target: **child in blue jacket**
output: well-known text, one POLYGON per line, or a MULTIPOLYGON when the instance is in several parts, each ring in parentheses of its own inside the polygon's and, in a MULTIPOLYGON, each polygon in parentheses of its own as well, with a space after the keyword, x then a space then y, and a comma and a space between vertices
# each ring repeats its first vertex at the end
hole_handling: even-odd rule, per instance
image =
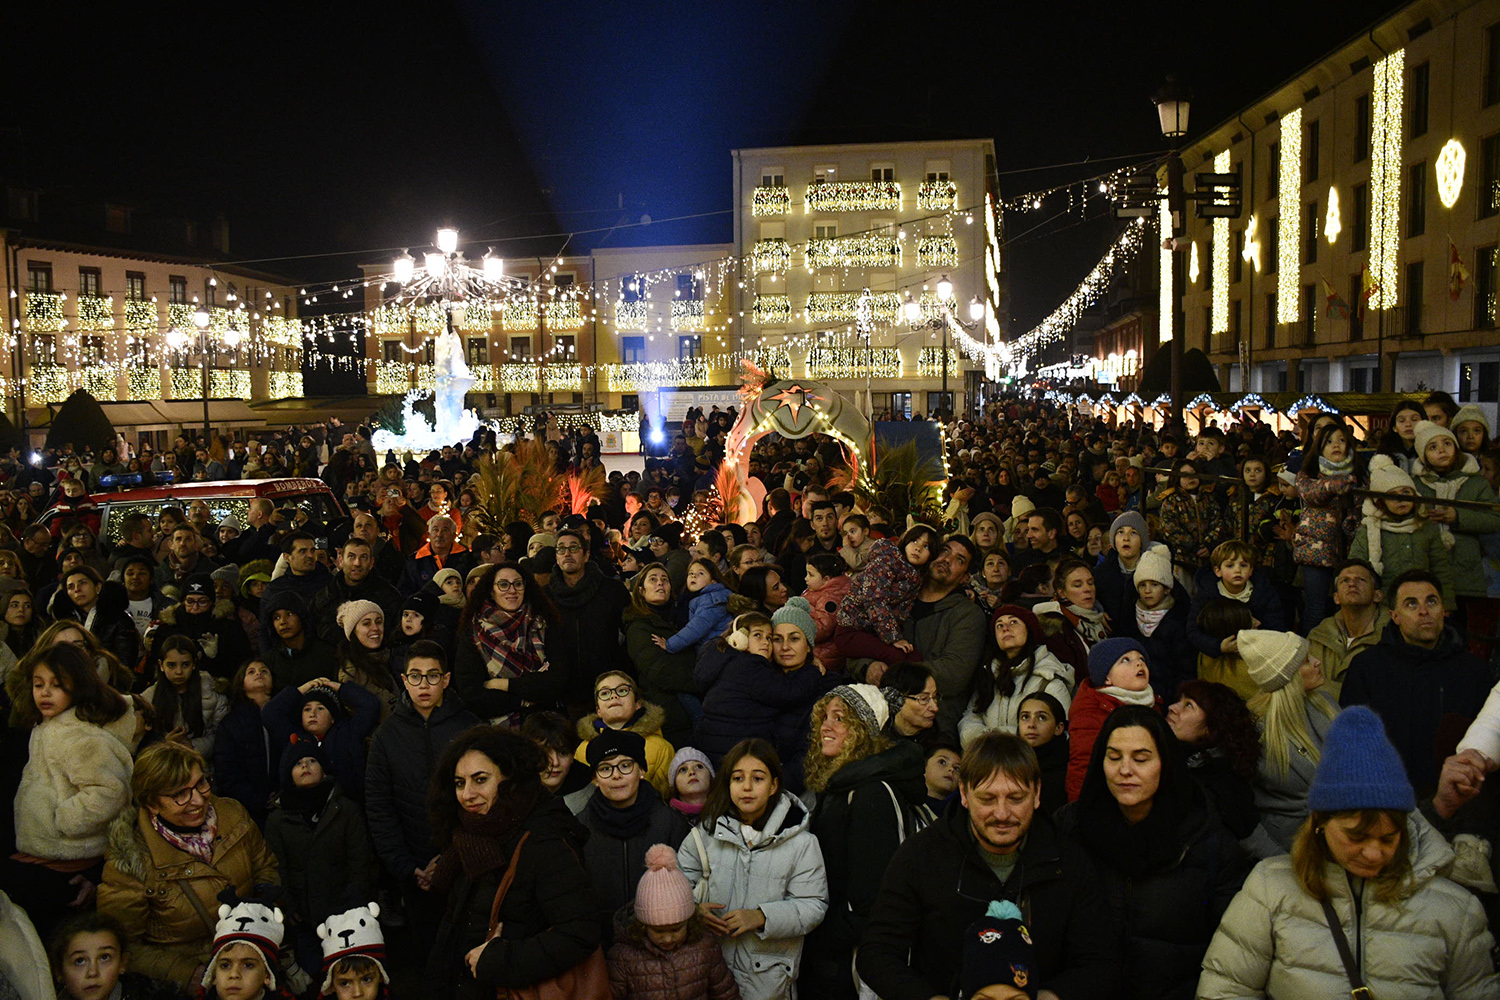
POLYGON ((689 618, 686 624, 671 636, 653 635, 652 640, 671 654, 693 646, 702 649, 706 644, 722 635, 735 617, 726 607, 732 594, 715 563, 709 559, 700 557, 692 560, 687 571, 686 586, 688 593, 694 594, 689 603, 689 618))

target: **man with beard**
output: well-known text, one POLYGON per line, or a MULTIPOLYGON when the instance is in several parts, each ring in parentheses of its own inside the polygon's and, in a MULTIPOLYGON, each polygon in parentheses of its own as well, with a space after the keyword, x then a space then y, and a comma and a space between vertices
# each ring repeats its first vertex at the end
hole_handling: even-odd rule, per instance
POLYGON ((594 702, 593 681, 601 670, 622 664, 624 656, 620 640, 623 613, 630 600, 625 587, 618 579, 607 575, 590 561, 590 549, 584 528, 565 528, 558 533, 555 550, 556 568, 546 588, 558 611, 558 623, 549 630, 547 646, 551 669, 561 671, 567 679, 564 687, 569 714, 576 719, 592 711, 594 702))
POLYGON ((339 571, 334 574, 327 587, 315 595, 310 604, 310 611, 319 637, 335 645, 343 633, 336 619, 339 607, 345 603, 357 600, 371 601, 381 606, 386 623, 400 623, 402 597, 395 587, 373 572, 375 562, 370 544, 363 538, 351 534, 339 551, 339 571))
POLYGON ((858 952, 857 971, 869 988, 887 1000, 918 1000, 958 996, 965 955, 965 929, 984 915, 991 900, 1012 900, 1024 914, 1034 953, 1028 981, 1039 999, 1089 1000, 1114 996, 1119 979, 1118 932, 1101 897, 1093 865, 1079 847, 1065 841, 1039 807, 1041 772, 1034 751, 1015 734, 993 731, 980 736, 964 755, 959 772, 959 801, 951 801, 936 822, 905 840, 888 865, 858 952))

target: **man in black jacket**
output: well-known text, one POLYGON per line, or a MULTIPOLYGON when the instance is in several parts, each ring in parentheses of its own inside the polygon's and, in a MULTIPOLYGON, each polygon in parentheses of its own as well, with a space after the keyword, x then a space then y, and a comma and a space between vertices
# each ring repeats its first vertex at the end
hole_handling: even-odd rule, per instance
POLYGON ((310 610, 319 638, 336 646, 343 633, 336 620, 338 608, 347 601, 371 600, 382 608, 387 632, 393 635, 400 623, 402 598, 397 588, 373 572, 375 561, 370 543, 361 537, 351 534, 339 551, 339 571, 334 574, 327 587, 315 595, 310 603, 310 610))
POLYGON ((921 1000, 958 996, 966 928, 984 913, 991 900, 1011 899, 1021 909, 1035 948, 1032 982, 1041 998, 1088 1000, 1113 997, 1119 985, 1121 929, 1113 925, 1099 893, 1094 867, 1080 849, 1063 841, 1049 819, 1036 813, 1040 802, 1040 769, 1033 750, 1014 734, 991 732, 980 737, 965 754, 960 769, 960 803, 952 803, 936 823, 909 838, 891 859, 856 958, 858 974, 883 1000, 921 1000))
POLYGON ((571 717, 578 718, 593 711, 593 681, 601 671, 626 665, 620 639, 623 612, 630 598, 622 582, 605 574, 590 561, 589 544, 583 529, 566 528, 558 533, 555 551, 556 567, 547 589, 558 610, 559 621, 547 637, 547 651, 552 660, 549 669, 561 671, 566 679, 564 696, 571 717))
POLYGON ((374 733, 369 748, 365 782, 366 813, 376 854, 389 874, 399 883, 407 909, 407 925, 418 938, 416 953, 427 952, 442 914, 442 897, 429 890, 437 850, 433 846, 426 794, 437 762, 452 739, 480 722, 448 688, 452 677, 441 645, 426 639, 412 644, 401 679, 406 695, 374 733))

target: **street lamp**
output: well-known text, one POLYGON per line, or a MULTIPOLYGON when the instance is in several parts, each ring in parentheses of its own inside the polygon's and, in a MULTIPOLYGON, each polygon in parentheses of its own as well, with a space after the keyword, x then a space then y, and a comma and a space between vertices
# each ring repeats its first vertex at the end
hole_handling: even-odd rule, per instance
MULTIPOLYGON (((1185 232, 1185 211, 1184 168, 1178 149, 1188 127, 1191 91, 1179 84, 1175 75, 1168 75, 1166 82, 1151 98, 1157 109, 1161 131, 1169 146, 1167 165, 1167 197, 1172 241, 1185 232)), ((1174 329, 1170 351, 1171 393, 1173 412, 1186 426, 1183 405, 1184 331, 1174 329)), ((1159 328, 1163 321, 1172 325, 1174 317, 1159 318, 1159 328)), ((1160 280, 1169 280, 1167 275, 1161 275, 1160 280)))
MULTIPOLYGON (((941 397, 943 407, 950 410, 948 396, 949 364, 949 322, 960 322, 954 314, 955 291, 953 283, 947 274, 943 274, 935 286, 938 302, 938 315, 929 320, 924 320, 921 304, 908 293, 902 307, 902 315, 910 330, 914 332, 925 329, 942 329, 942 353, 941 397)), ((969 310, 970 319, 977 323, 984 315, 984 304, 976 297, 970 301, 969 310)))
POLYGON ((209 360, 207 348, 207 330, 211 318, 208 310, 201 305, 193 312, 192 321, 198 332, 200 351, 202 399, 204 427, 204 447, 211 450, 211 426, 209 410, 209 360))

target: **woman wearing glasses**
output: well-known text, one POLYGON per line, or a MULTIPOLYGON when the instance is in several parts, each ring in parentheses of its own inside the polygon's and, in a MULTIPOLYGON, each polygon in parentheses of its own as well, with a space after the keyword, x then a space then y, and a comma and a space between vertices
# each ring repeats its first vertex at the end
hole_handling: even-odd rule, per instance
POLYGON ((547 594, 517 563, 506 561, 485 570, 466 601, 459 622, 454 672, 457 689, 466 707, 495 724, 519 725, 523 712, 552 707, 561 700, 566 679, 560 671, 551 669, 547 647, 548 633, 557 620, 556 609, 547 594))
POLYGON ((214 796, 203 757, 189 746, 170 740, 148 746, 136 761, 130 789, 136 808, 122 813, 110 829, 110 846, 98 895, 99 911, 117 919, 128 931, 131 970, 193 990, 199 988, 211 951, 221 891, 232 889, 241 896, 281 883, 275 858, 243 806, 236 800, 214 796))
POLYGON ((575 759, 580 762, 586 761, 588 744, 608 730, 629 730, 641 736, 645 745, 646 781, 666 800, 670 798, 670 781, 669 768, 676 749, 662 735, 664 712, 658 705, 639 699, 635 681, 623 672, 611 671, 599 675, 594 684, 596 712, 579 721, 577 728, 581 742, 575 753, 575 759))
POLYGON ((883 734, 893 741, 905 740, 914 743, 925 750, 939 736, 934 728, 938 709, 937 684, 929 669, 921 663, 905 662, 893 665, 882 681, 882 689, 890 706, 890 718, 883 734))
POLYGON ((27 656, 13 671, 9 685, 22 726, 30 729, 29 754, 14 801, 16 854, 0 864, 1 882, 14 900, 27 909, 42 935, 72 907, 86 905, 100 876, 110 821, 128 805, 132 764, 128 741, 133 735, 133 715, 127 700, 101 682, 88 655, 73 645, 60 644, 27 656))

